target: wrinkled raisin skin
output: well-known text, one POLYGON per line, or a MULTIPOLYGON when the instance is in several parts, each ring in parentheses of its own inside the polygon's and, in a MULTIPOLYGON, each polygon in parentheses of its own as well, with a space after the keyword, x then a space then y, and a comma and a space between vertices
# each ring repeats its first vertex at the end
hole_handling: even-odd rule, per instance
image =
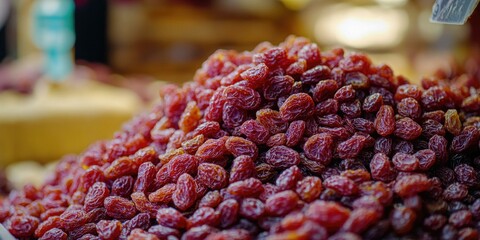
POLYGON ((111 196, 104 199, 104 205, 107 211, 107 215, 113 218, 120 219, 128 219, 133 217, 136 213, 136 211, 134 203, 124 198, 116 196, 111 196))
POLYGON ((277 168, 285 168, 298 164, 300 161, 300 157, 298 153, 294 150, 290 148, 283 146, 275 146, 268 150, 266 154, 266 162, 277 168))
POLYGON ((190 175, 185 173, 181 175, 177 181, 177 185, 175 191, 173 192, 172 199, 175 206, 181 210, 185 210, 192 206, 196 200, 197 196, 196 191, 196 184, 194 180, 190 175))
POLYGON ((381 106, 378 112, 374 122, 375 128, 378 134, 384 137, 385 137, 391 134, 395 131, 395 125, 394 112, 392 107, 387 105, 382 105, 384 106, 381 106))
POLYGON ((313 99, 307 94, 303 93, 294 94, 289 96, 280 108, 280 114, 283 119, 287 121, 295 120, 309 115, 314 106, 313 99))
MULTIPOLYGON (((162 86, 159 100, 149 112, 138 115, 113 135, 113 139, 96 143, 78 156, 67 156, 58 163, 43 185, 28 184, 6 196, 0 196, 0 221, 13 236, 20 239, 122 239, 218 240, 223 239, 327 239, 332 240, 355 239, 479 239, 480 219, 480 94, 478 67, 453 67, 454 71, 438 70, 433 76, 422 78, 419 85, 411 84, 405 77, 396 75, 387 64, 374 65, 366 54, 346 52, 339 48, 321 52, 318 45, 305 38, 291 36, 277 46, 264 41, 252 51, 217 50, 204 62, 191 81, 179 86, 173 84, 162 86)), ((0 195, 10 190, 0 170, 0 195)))

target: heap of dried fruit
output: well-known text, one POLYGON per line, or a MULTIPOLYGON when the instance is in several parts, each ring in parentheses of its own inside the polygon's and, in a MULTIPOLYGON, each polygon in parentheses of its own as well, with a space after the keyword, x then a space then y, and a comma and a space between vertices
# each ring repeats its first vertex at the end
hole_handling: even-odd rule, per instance
POLYGON ((480 96, 475 87, 479 80, 452 82, 431 78, 422 80, 422 87, 410 84, 405 78, 395 75, 388 65, 373 65, 367 56, 357 53, 345 54, 341 48, 321 53, 316 45, 303 38, 291 37, 277 47, 263 42, 253 52, 217 51, 200 68, 192 81, 179 88, 171 85, 162 89, 161 102, 149 113, 135 118, 110 141, 97 143, 80 156, 67 158, 59 163, 53 176, 39 189, 27 185, 22 191, 12 193, 1 203, 0 220, 14 236, 21 238, 62 239, 299 239, 394 239, 400 237, 419 239, 479 239, 480 222, 480 150, 480 96))

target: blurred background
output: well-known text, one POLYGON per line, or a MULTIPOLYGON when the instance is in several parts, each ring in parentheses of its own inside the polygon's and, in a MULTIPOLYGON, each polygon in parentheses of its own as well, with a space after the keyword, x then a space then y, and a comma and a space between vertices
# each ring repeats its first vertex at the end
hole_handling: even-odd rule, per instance
POLYGON ((436 24, 429 21, 434 0, 237 0, 0 0, 0 169, 14 162, 18 164, 7 168, 7 174, 14 178, 28 166, 33 169, 42 167, 38 164, 56 160, 66 153, 79 153, 95 140, 108 138, 127 120, 150 104, 156 98, 159 87, 164 82, 180 83, 191 80, 197 68, 217 49, 252 50, 259 42, 268 41, 277 44, 292 34, 311 38, 324 50, 340 46, 352 51, 367 52, 376 63, 388 63, 396 73, 405 76, 414 82, 441 69, 447 74, 453 74, 463 68, 479 68, 480 50, 480 9, 476 10, 465 25, 450 25, 436 24), (43 73, 52 63, 64 71, 50 76, 43 73), (63 37, 60 41, 49 45, 50 36, 63 37), (46 7, 49 1, 71 4, 46 7), (46 14, 55 12, 56 18, 45 18, 46 14))
MULTIPOLYGON (((304 36, 316 41, 324 50, 338 45, 352 50, 367 52, 377 60, 390 63, 396 70, 413 79, 429 73, 433 68, 452 60, 463 61, 480 44, 479 11, 477 10, 468 23, 460 26, 436 24, 429 21, 434 0, 351 0, 345 1, 325 0, 119 0, 75 0, 74 18, 76 39, 74 47, 75 60, 104 64, 119 74, 146 74, 162 80, 177 82, 188 81, 199 66, 214 50, 221 48, 243 50, 250 50, 260 42, 267 41, 277 44, 291 34, 304 36)), ((40 51, 34 43, 32 32, 33 13, 35 0, 1 0, 4 4, 0 12, 7 12, 8 18, 0 32, 0 59, 12 60, 25 58, 40 51)))

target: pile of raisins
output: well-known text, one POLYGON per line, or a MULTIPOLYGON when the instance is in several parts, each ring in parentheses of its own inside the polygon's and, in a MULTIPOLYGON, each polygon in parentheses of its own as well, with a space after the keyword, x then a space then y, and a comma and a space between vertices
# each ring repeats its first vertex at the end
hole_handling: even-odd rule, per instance
POLYGON ((410 84, 404 77, 396 76, 388 65, 373 65, 366 55, 355 53, 345 54, 341 48, 321 53, 317 45, 303 38, 290 37, 278 46, 263 42, 251 52, 217 51, 198 70, 193 80, 180 87, 168 86, 161 89, 161 100, 149 113, 138 116, 123 127, 112 140, 96 143, 80 156, 68 156, 58 164, 55 171, 40 189, 29 185, 0 201, 0 220, 13 235, 19 238, 60 239, 269 239, 479 239, 480 221, 480 109, 479 80, 472 76, 464 76, 453 79, 435 77, 422 79, 421 86, 410 84))

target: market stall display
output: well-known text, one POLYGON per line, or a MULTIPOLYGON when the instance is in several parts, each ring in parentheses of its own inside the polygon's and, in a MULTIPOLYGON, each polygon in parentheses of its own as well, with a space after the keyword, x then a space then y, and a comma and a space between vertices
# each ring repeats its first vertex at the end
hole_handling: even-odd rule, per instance
POLYGON ((161 89, 161 102, 150 111, 131 120, 109 141, 100 141, 78 156, 69 156, 62 160, 42 187, 38 188, 28 185, 0 201, 0 220, 13 235, 20 238, 63 239, 323 239, 441 238, 478 239, 478 222, 480 215, 479 169, 480 105, 477 78, 448 82, 433 77, 422 79, 422 86, 412 85, 404 77, 396 76, 388 65, 374 65, 365 54, 345 53, 343 49, 321 52, 317 45, 304 38, 290 37, 278 46, 263 42, 251 52, 217 51, 198 70, 193 80, 180 87, 166 86, 161 89))

